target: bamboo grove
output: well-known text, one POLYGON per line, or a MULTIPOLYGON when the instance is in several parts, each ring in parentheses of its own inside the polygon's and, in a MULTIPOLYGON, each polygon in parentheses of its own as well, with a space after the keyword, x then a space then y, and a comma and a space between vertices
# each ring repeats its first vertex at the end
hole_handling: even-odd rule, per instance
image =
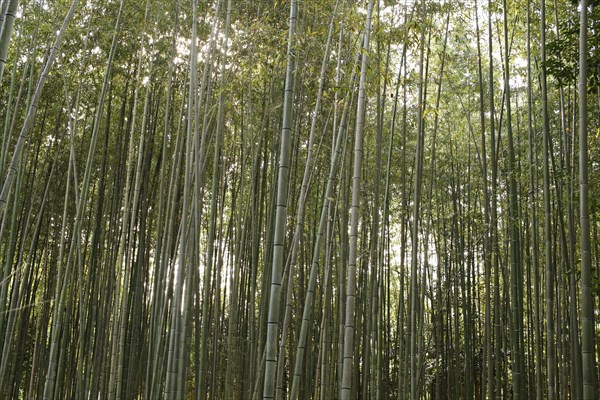
POLYGON ((598 399, 600 331, 600 5, 597 0, 519 0, 411 1, 377 0, 1 0, 0 15, 0 399, 401 399, 598 399))

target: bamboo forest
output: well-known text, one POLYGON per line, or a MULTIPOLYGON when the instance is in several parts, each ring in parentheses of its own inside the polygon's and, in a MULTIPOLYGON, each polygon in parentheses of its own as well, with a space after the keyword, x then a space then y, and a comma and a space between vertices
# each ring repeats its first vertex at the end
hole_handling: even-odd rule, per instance
POLYGON ((598 400, 600 345, 600 0, 0 0, 0 399, 15 400, 262 400, 437 400, 441 399, 598 400))

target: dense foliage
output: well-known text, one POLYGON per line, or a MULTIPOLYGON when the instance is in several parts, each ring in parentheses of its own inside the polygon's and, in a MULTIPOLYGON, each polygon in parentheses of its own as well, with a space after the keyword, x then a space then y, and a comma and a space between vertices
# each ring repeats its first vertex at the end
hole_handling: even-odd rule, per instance
POLYGON ((0 11, 0 399, 441 399, 597 399, 600 347, 600 10, 598 2, 507 0, 436 1, 256 0, 2 0, 0 11))

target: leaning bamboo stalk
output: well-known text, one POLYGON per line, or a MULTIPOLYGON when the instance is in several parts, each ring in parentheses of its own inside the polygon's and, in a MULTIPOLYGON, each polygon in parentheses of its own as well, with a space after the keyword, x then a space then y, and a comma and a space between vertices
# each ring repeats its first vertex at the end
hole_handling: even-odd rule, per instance
POLYGON ((277 360, 277 345, 279 333, 279 316, 283 268, 285 228, 287 216, 287 209, 292 131, 292 118, 294 91, 295 40, 298 8, 297 0, 292 0, 290 8, 285 91, 284 97, 283 116, 280 145, 276 208, 273 242, 273 255, 271 275, 271 289, 268 307, 267 336, 265 348, 265 364, 263 400, 275 399, 275 391, 277 360))
POLYGON ((4 20, 1 25, 0 38, 0 83, 1 83, 6 62, 7 55, 10 39, 12 32, 18 6, 18 0, 5 0, 3 3, 3 9, 6 4, 6 11, 7 12, 3 13, 4 20))
POLYGON ((346 134, 348 112, 351 105, 353 96, 351 96, 354 79, 354 68, 350 82, 350 91, 346 97, 345 101, 345 105, 335 143, 333 156, 331 162, 329 174, 324 194, 318 228, 313 246, 312 259, 308 285, 305 300, 300 331, 295 358, 294 371, 290 399, 296 400, 298 396, 300 382, 303 366, 305 349, 307 345, 307 339, 316 288, 318 270, 326 224, 328 215, 333 203, 333 193, 342 144, 346 134))
MULTIPOLYGON (((82 182, 81 193, 76 201, 76 217, 74 225, 74 232, 80 232, 85 206, 84 202, 87 197, 92 169, 92 161, 95 152, 97 141, 97 136, 104 107, 104 103, 110 80, 112 65, 116 47, 118 33, 120 29, 122 10, 124 1, 121 0, 116 25, 116 29, 114 33, 106 69, 98 106, 95 116, 87 162, 82 182)), ((55 378, 55 371, 58 355, 58 341, 60 322, 62 316, 60 311, 65 294, 65 290, 61 289, 61 282, 57 286, 55 296, 55 308, 51 330, 52 340, 50 351, 48 372, 46 378, 44 393, 44 400, 53 398, 55 378)), ((75 6, 78 0, 74 0, 75 6)), ((72 239, 76 243, 76 239, 72 239)))
MULTIPOLYGON (((158 381, 157 376, 158 360, 161 353, 162 339, 161 333, 164 325, 163 311, 164 297, 166 290, 166 278, 167 268, 164 256, 168 255, 170 247, 164 244, 166 236, 172 232, 174 217, 170 212, 173 207, 170 196, 173 179, 166 181, 169 174, 168 157, 168 141, 171 124, 171 104, 173 93, 174 60, 176 53, 176 41, 179 30, 179 14, 182 0, 178 0, 175 7, 174 30, 171 45, 171 58, 169 63, 167 81, 162 149, 161 158, 159 200, 155 249, 156 249, 156 260, 152 285, 152 299, 150 307, 150 329, 148 343, 148 361, 146 367, 145 394, 146 398, 152 398, 155 389, 155 385, 158 381)), ((177 162, 170 165, 171 171, 177 170, 177 162)), ((177 135, 175 148, 178 148, 179 136, 177 135)))
POLYGON ((580 201, 580 217, 581 237, 580 241, 581 259, 581 293, 582 315, 582 351, 583 373, 583 400, 591 400, 596 398, 597 387, 596 378, 597 367, 595 358, 594 339, 594 311, 592 293, 592 281, 591 242, 589 208, 588 200, 589 196, 588 189, 588 138, 587 79, 588 75, 587 66, 587 0, 582 0, 580 8, 579 66, 579 80, 578 84, 579 104, 579 139, 580 201))
POLYGON ((180 350, 177 345, 178 338, 181 334, 182 319, 181 314, 184 308, 182 296, 188 258, 187 259, 189 241, 187 239, 189 226, 190 204, 190 190, 192 182, 193 144, 194 125, 196 121, 195 104, 196 89, 197 49, 197 30, 196 26, 197 10, 197 1, 193 0, 192 5, 192 34, 190 46, 190 53, 187 107, 187 122, 185 138, 185 143, 183 147, 185 159, 183 198, 181 215, 182 217, 178 235, 178 253, 175 268, 173 272, 173 293, 170 306, 170 325, 168 329, 168 353, 164 394, 164 399, 176 398, 177 392, 178 373, 177 369, 180 350))
MULTIPOLYGON (((141 184, 142 162, 144 149, 146 117, 150 90, 146 89, 141 129, 137 154, 137 164, 134 163, 135 143, 133 139, 136 129, 138 96, 141 83, 141 73, 145 42, 143 38, 139 51, 135 81, 130 132, 125 189, 123 199, 123 211, 121 235, 118 252, 116 271, 116 288, 114 302, 113 337, 111 361, 111 381, 109 385, 109 400, 114 389, 117 398, 122 396, 123 370, 125 347, 125 340, 128 318, 127 314, 130 290, 129 285, 132 266, 130 265, 133 251, 134 236, 137 217, 140 188, 141 184), (135 175, 132 177, 135 166, 135 175)), ((146 24, 148 13, 148 3, 147 1, 144 18, 144 27, 146 24)))
MULTIPOLYGON (((297 256, 298 246, 304 227, 305 206, 309 188, 309 182, 312 175, 312 162, 317 120, 320 112, 326 72, 329 59, 333 29, 338 6, 338 1, 336 1, 329 25, 328 34, 322 61, 315 105, 311 117, 311 123, 305 165, 297 207, 295 230, 290 245, 290 252, 288 256, 287 268, 284 274, 288 275, 288 288, 287 292, 290 293, 292 280, 297 256)), ((286 343, 287 332, 291 317, 291 302, 286 300, 286 305, 281 339, 279 344, 280 354, 284 351, 286 343)), ((283 389, 282 385, 283 377, 283 369, 285 357, 279 357, 277 366, 276 393, 277 398, 282 398, 283 389)), ((289 294, 286 298, 290 299, 289 294)))
POLYGON ((352 378, 354 366, 354 350, 356 285, 358 250, 358 233, 363 152, 366 99, 367 64, 371 29, 371 18, 374 4, 370 0, 367 15, 367 21, 364 36, 359 87, 355 139, 353 174, 352 181, 352 203, 351 207, 349 256, 347 276, 344 335, 344 342, 342 378, 340 396, 342 400, 348 400, 353 397, 352 384, 352 378))

